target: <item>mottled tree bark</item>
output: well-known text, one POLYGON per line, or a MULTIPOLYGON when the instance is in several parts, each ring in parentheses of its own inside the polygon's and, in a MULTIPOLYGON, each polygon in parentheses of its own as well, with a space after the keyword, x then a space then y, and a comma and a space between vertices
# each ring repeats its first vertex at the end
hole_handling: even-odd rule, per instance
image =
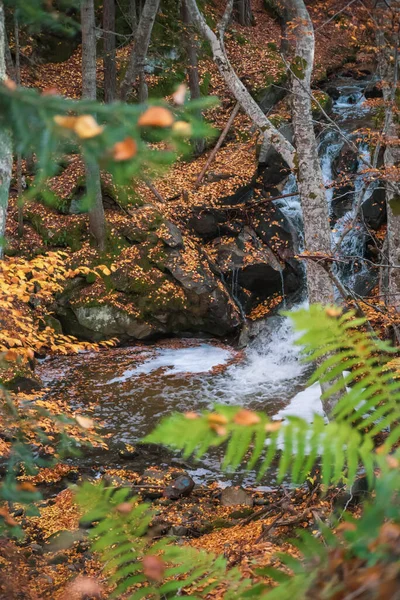
MULTIPOLYGON (((315 45, 313 25, 303 0, 285 0, 289 16, 292 21, 295 50, 292 65, 291 81, 292 101, 292 116, 298 161, 296 171, 303 216, 305 245, 306 251, 314 255, 318 254, 327 255, 331 254, 331 234, 330 230, 328 206, 323 178, 319 160, 317 144, 313 125, 311 95, 311 79, 314 60, 314 51, 315 45)), ((316 302, 327 304, 334 302, 334 291, 333 284, 325 270, 319 266, 317 261, 308 261, 307 268, 307 280, 309 300, 312 304, 316 302)))
MULTIPOLYGON (((287 40, 295 46, 291 66, 292 118, 297 156, 296 173, 303 217, 305 248, 306 252, 312 255, 321 255, 321 261, 325 261, 322 257, 331 255, 331 236, 327 198, 318 153, 317 143, 313 125, 312 110, 311 81, 314 60, 315 42, 313 25, 303 0, 285 0, 286 13, 291 22, 292 40, 287 40)), ((329 275, 329 267, 324 262, 324 267, 318 264, 318 260, 308 260, 306 266, 309 303, 333 304, 334 300, 334 287, 332 279, 329 275)), ((324 410, 329 419, 336 404, 344 392, 344 385, 342 390, 328 396, 323 402, 324 410)), ((342 381, 342 375, 329 384, 321 384, 322 393, 328 392, 332 384, 342 381)))
MULTIPOLYGON (((190 95, 191 99, 197 99, 201 97, 199 72, 198 67, 198 53, 199 45, 196 36, 196 31, 194 31, 187 5, 186 0, 182 0, 181 9, 181 16, 184 27, 183 38, 188 63, 187 67, 190 95)), ((198 139, 193 142, 194 150, 196 154, 201 154, 205 148, 205 139, 198 139)), ((201 113, 199 110, 198 118, 201 118, 201 113)))
POLYGON ((120 99, 126 101, 138 76, 141 78, 140 85, 141 89, 140 94, 142 97, 145 92, 144 83, 144 69, 154 23, 158 11, 160 0, 146 0, 140 18, 135 37, 134 46, 129 57, 128 67, 124 78, 120 87, 120 99))
MULTIPOLYGON (((81 0, 82 51, 82 97, 95 100, 97 95, 96 64, 96 48, 95 21, 94 0, 81 0)), ((102 199, 100 172, 97 163, 88 158, 85 162, 86 186, 91 199, 91 206, 89 212, 89 232, 94 239, 99 250, 104 250, 106 234, 104 209, 102 199)))
POLYGON ((115 29, 115 0, 103 0, 103 27, 104 31, 103 38, 103 45, 104 91, 104 99, 106 103, 110 103, 114 101, 116 97, 116 38, 114 33, 115 29))
MULTIPOLYGON (((393 167, 400 167, 399 127, 394 112, 399 75, 399 49, 400 37, 399 33, 400 7, 400 2, 391 0, 384 2, 378 2, 375 8, 375 16, 377 25, 378 65, 379 76, 382 84, 383 96, 385 103, 385 120, 383 130, 383 137, 386 142, 386 146, 384 154, 384 167, 389 170, 393 167)), ((387 261, 389 266, 387 274, 387 288, 385 295, 387 304, 400 313, 400 188, 399 184, 388 179, 385 184, 386 190, 387 216, 387 261)))
MULTIPOLYGON (((4 242, 10 183, 12 168, 12 142, 10 132, 4 128, 0 128, 0 258, 4 257, 4 242)), ((6 36, 4 16, 4 9, 3 2, 0 0, 0 82, 6 78, 6 64, 5 60, 6 46, 6 36)))
MULTIPOLYGON (((229 89, 236 99, 241 105, 246 114, 261 131, 265 137, 282 157, 291 169, 295 167, 295 151, 293 147, 273 125, 265 115, 257 103, 252 97, 249 92, 239 78, 231 65, 226 53, 223 41, 223 33, 227 23, 220 25, 219 30, 219 35, 215 34, 206 22, 197 5, 196 0, 186 0, 192 21, 203 37, 210 43, 214 60, 229 89)), ((228 8, 233 6, 233 0, 228 0, 228 8)), ((224 16, 229 16, 229 9, 224 16)))

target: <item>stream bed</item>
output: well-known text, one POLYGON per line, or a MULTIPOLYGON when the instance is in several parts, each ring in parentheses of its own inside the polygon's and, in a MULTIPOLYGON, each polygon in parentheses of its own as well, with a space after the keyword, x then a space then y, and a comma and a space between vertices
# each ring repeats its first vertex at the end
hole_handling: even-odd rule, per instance
MULTIPOLYGON (((322 412, 318 385, 306 388, 310 369, 300 360, 299 349, 294 344, 295 337, 288 317, 275 315, 258 324, 256 337, 243 352, 223 343, 197 340, 171 340, 152 345, 139 344, 133 347, 106 350, 98 353, 84 353, 71 357, 57 357, 43 360, 37 369, 51 396, 60 396, 76 409, 92 416, 101 423, 101 432, 106 436, 110 450, 107 460, 115 464, 121 463, 117 449, 122 443, 132 445, 152 430, 159 420, 175 411, 182 412, 209 408, 218 403, 227 403, 265 411, 271 416, 283 417, 287 413, 311 419, 314 411, 322 412)), ((336 83, 340 94, 334 104, 333 117, 346 134, 368 124, 373 116, 365 109, 363 92, 368 82, 344 81, 336 83)), ((336 130, 327 129, 319 135, 321 162, 326 185, 330 184, 334 178, 333 166, 343 147, 344 141, 336 130)), ((191 474, 200 483, 220 476, 220 455, 214 451, 204 459, 199 467, 192 467, 191 474)), ((301 212, 298 195, 282 201, 278 204, 297 228, 301 228, 301 212)), ((357 191, 361 184, 363 175, 359 173, 349 210, 336 221, 332 236, 334 241, 352 217, 357 191)), ((347 250, 350 254, 362 252, 365 245, 364 232, 355 227, 346 238, 347 250)), ((358 265, 342 274, 345 281, 353 284, 363 271, 358 265)), ((294 178, 290 176, 283 193, 296 192, 294 178)), ((359 154, 368 157, 368 149, 360 143, 359 154)), ((327 194, 331 210, 334 191, 327 194)), ((360 159, 357 172, 363 171, 360 159)), ((242 483, 246 479, 242 471, 242 483)))

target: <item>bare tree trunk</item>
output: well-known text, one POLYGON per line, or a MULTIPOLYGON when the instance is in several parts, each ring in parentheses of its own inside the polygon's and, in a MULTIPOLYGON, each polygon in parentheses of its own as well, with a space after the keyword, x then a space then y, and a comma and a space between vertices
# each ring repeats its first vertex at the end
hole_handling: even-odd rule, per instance
MULTIPOLYGON (((322 172, 320 165, 317 144, 313 124, 311 98, 311 79, 314 60, 314 50, 315 46, 313 25, 303 0, 285 0, 294 26, 293 33, 295 40, 295 56, 293 62, 295 70, 292 74, 291 80, 292 102, 292 115, 298 162, 296 166, 298 184, 303 216, 305 245, 306 251, 312 254, 330 255, 331 251, 331 235, 329 221, 328 206, 322 172)), ((308 261, 307 268, 307 280, 309 300, 312 303, 318 302, 324 304, 334 303, 334 291, 333 284, 325 270, 313 261, 308 261)))
POLYGON ((11 53, 7 32, 6 28, 5 31, 5 56, 6 70, 8 74, 9 77, 14 80, 16 79, 15 68, 11 53))
POLYGON ((104 98, 106 103, 110 103, 114 101, 116 97, 116 40, 114 32, 115 30, 115 0, 103 0, 103 27, 104 31, 103 38, 103 48, 104 54, 103 58, 104 76, 104 98))
MULTIPOLYGON (((265 137, 282 157, 290 168, 294 168, 296 163, 296 154, 294 148, 273 125, 265 115, 257 103, 252 97, 235 72, 231 65, 226 53, 223 41, 223 35, 228 19, 223 19, 219 27, 219 35, 217 36, 207 24, 197 5, 196 0, 186 0, 192 21, 203 37, 210 43, 214 60, 220 72, 232 94, 241 105, 246 114, 261 131, 265 137)), ((229 17, 229 11, 232 12, 233 0, 228 0, 228 6, 224 16, 229 17)))
MULTIPOLYGON (((377 27, 377 39, 379 52, 378 66, 385 106, 385 121, 383 129, 383 135, 386 145, 384 156, 384 167, 389 169, 400 164, 399 130, 394 113, 398 83, 399 67, 399 47, 400 39, 399 30, 400 2, 388 0, 384 2, 378 2, 375 8, 375 12, 377 27)), ((400 186, 394 182, 386 180, 387 230, 388 286, 386 297, 386 303, 400 313, 400 215, 399 211, 400 199, 400 186)))
POLYGON ((251 0, 237 0, 237 14, 238 22, 243 26, 251 26, 254 22, 254 18, 251 5, 251 0))
POLYGON ((140 18, 135 38, 135 43, 130 55, 127 71, 120 87, 120 99, 126 101, 138 76, 144 77, 144 72, 145 62, 149 46, 154 23, 158 11, 160 0, 146 0, 140 18))
MULTIPOLYGON (((22 157, 20 151, 17 154, 17 188, 18 220, 18 236, 23 238, 24 229, 23 218, 24 214, 23 209, 23 200, 22 196, 23 192, 22 179, 22 157)), ((14 26, 15 48, 15 80, 18 86, 21 82, 20 55, 19 28, 18 15, 18 9, 15 7, 14 16, 14 26)))
MULTIPOLYGON (((12 170, 12 142, 10 132, 6 129, 0 129, 0 258, 4 258, 4 242, 10 183, 12 170)), ((6 34, 4 16, 4 8, 2 0, 0 0, 0 82, 6 78, 6 65, 5 61, 6 45, 6 34)))
MULTIPOLYGON (((181 16, 184 26, 183 39, 188 62, 187 69, 188 73, 190 96, 192 100, 197 99, 201 97, 199 72, 198 67, 198 43, 194 34, 191 20, 187 5, 186 0, 182 0, 181 9, 181 16)), ((201 154, 205 148, 205 139, 199 139, 192 142, 193 144, 195 154, 201 154)), ((201 111, 199 111, 198 118, 201 118, 201 111)))
POLYGON ((136 0, 130 0, 129 5, 129 19, 132 31, 133 34, 136 35, 137 27, 138 25, 137 4, 136 0))
MULTIPOLYGON (((292 60, 291 79, 292 103, 292 118, 298 161, 296 172, 303 217, 305 246, 306 252, 312 255, 321 255, 322 266, 315 260, 307 260, 307 278, 308 296, 310 303, 332 304, 334 300, 334 285, 323 257, 331 255, 331 236, 327 198, 318 153, 318 149, 313 125, 311 95, 311 80, 314 61, 315 40, 312 22, 303 0, 284 0, 287 8, 295 43, 295 55, 292 60)), ((328 396, 323 402, 324 410, 328 417, 332 416, 333 409, 344 392, 344 385, 342 390, 328 396)), ((322 393, 328 392, 333 383, 340 383, 343 379, 340 375, 329 385, 321 384, 322 393)))
MULTIPOLYGON (((95 21, 94 0, 81 0, 82 49, 82 97, 95 100, 97 95, 96 66, 96 48, 95 21)), ((103 251, 105 247, 105 238, 106 238, 104 209, 102 199, 100 172, 98 164, 87 158, 85 162, 86 183, 87 191, 91 198, 91 206, 89 212, 89 232, 94 239, 99 250, 103 251)))

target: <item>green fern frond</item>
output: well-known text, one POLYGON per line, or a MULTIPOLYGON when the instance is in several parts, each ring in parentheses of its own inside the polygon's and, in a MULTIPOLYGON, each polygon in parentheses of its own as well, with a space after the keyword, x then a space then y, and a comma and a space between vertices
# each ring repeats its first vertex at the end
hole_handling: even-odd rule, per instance
POLYGON ((234 470, 245 461, 250 469, 258 466, 258 476, 262 477, 275 459, 279 456, 278 473, 279 482, 289 473, 295 483, 304 482, 315 463, 321 460, 321 472, 323 484, 336 483, 343 478, 344 472, 350 484, 354 479, 361 462, 371 481, 374 475, 374 438, 378 433, 389 432, 386 442, 387 451, 400 440, 400 383, 386 367, 394 350, 391 346, 362 331, 363 319, 356 319, 353 312, 342 313, 340 309, 313 305, 309 309, 288 313, 301 333, 298 341, 307 362, 318 360, 319 364, 309 384, 319 381, 328 386, 328 391, 322 395, 322 400, 343 389, 343 382, 347 388, 333 410, 332 420, 328 423, 316 414, 311 424, 300 418, 289 417, 280 425, 261 412, 253 413, 248 423, 239 418, 243 409, 218 404, 213 413, 204 412, 195 418, 193 414, 176 414, 162 421, 144 441, 151 443, 162 443, 183 452, 185 459, 192 455, 199 458, 211 447, 226 445, 224 468, 234 470), (345 372, 342 382, 336 379, 345 372))
POLYGON ((171 539, 165 538, 155 543, 145 535, 154 514, 147 504, 139 502, 137 498, 129 498, 129 488, 118 489, 105 487, 104 484, 94 485, 87 482, 79 488, 76 498, 85 513, 84 520, 95 524, 89 531, 89 536, 92 541, 92 548, 106 564, 104 568, 111 584, 115 586, 111 597, 120 598, 122 594, 130 593, 129 600, 138 600, 142 598, 161 599, 180 597, 180 589, 192 587, 202 589, 202 597, 216 587, 222 585, 227 588, 225 599, 241 597, 241 593, 249 589, 249 580, 243 580, 238 569, 228 569, 225 559, 195 548, 177 546, 171 539), (146 558, 151 557, 155 565, 153 577, 146 563, 146 558))

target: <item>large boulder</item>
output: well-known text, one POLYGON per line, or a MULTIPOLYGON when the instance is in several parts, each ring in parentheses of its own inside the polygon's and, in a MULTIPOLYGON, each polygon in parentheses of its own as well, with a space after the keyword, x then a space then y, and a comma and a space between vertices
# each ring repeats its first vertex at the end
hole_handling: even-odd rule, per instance
POLYGON ((111 337, 117 337, 122 341, 153 339, 162 336, 196 332, 222 336, 232 333, 240 324, 241 319, 238 310, 221 280, 220 274, 201 248, 191 241, 185 242, 178 228, 172 223, 162 219, 157 228, 147 232, 141 231, 142 242, 123 248, 113 265, 111 274, 93 281, 84 275, 75 277, 57 298, 56 312, 65 332, 86 340, 97 341, 111 337))

